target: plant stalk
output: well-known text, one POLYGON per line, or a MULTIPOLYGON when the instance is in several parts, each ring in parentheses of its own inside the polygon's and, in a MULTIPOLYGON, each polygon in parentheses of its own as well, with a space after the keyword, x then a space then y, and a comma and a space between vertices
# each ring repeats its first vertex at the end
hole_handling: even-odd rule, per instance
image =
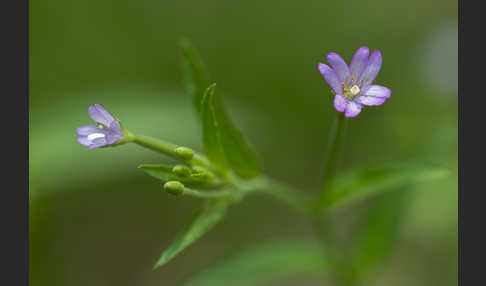
MULTIPOLYGON (((172 158, 178 160, 180 160, 175 151, 176 148, 180 146, 161 140, 153 138, 148 136, 140 135, 136 135, 130 134, 131 138, 131 142, 133 142, 143 147, 159 152, 172 158)), ((216 171, 209 162, 206 157, 198 153, 194 152, 194 156, 188 163, 199 166, 205 167, 212 171, 216 171)))
POLYGON ((346 130, 347 121, 343 113, 335 111, 335 116, 329 134, 328 138, 328 142, 325 161, 323 168, 322 182, 321 184, 319 197, 317 201, 317 209, 320 210, 322 202, 325 198, 327 188, 329 184, 334 178, 340 163, 346 130))

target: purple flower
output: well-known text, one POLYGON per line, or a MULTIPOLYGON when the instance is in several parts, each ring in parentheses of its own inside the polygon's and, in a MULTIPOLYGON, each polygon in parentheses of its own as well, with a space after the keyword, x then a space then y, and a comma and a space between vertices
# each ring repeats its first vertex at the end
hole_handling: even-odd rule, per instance
POLYGON ((91 149, 108 146, 116 143, 124 138, 124 133, 118 120, 117 120, 99 104, 96 104, 88 108, 88 113, 92 119, 96 122, 96 125, 86 125, 78 127, 75 131, 82 136, 76 138, 79 143, 91 149))
POLYGON ((344 112, 346 117, 356 117, 361 111, 362 105, 371 106, 377 106, 383 104, 391 95, 391 90, 383 86, 371 84, 378 74, 382 64, 382 56, 380 51, 376 50, 369 56, 369 47, 362 47, 357 50, 352 59, 349 68, 342 57, 335 53, 331 53, 327 54, 326 58, 331 67, 322 63, 318 63, 318 69, 332 89, 335 94, 334 103, 335 109, 340 112, 344 112))

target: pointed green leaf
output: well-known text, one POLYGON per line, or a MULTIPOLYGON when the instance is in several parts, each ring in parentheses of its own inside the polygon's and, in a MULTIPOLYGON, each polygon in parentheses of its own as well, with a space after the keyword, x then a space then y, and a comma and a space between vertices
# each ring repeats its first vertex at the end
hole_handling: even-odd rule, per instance
POLYGON ((260 165, 253 150, 250 148, 241 132, 233 125, 224 110, 221 99, 216 90, 216 85, 212 84, 206 91, 203 97, 201 105, 201 109, 203 132, 203 147, 206 154, 213 163, 224 169, 231 168, 239 176, 243 178, 252 178, 258 176, 260 172, 260 165))
POLYGON ((329 208, 344 205, 350 202, 371 196, 383 192, 391 190, 395 190, 406 184, 410 184, 433 180, 442 178, 449 173, 447 170, 436 168, 412 167, 407 166, 405 167, 389 167, 367 168, 357 169, 345 172, 338 176, 329 186, 320 204, 321 208, 329 208))
POLYGON ((265 285, 279 279, 283 279, 300 275, 307 278, 321 278, 327 269, 327 263, 324 258, 322 249, 316 244, 307 242, 297 241, 271 241, 254 247, 252 247, 237 255, 225 260, 218 264, 208 268, 188 279, 183 285, 186 286, 230 286, 265 285))
POLYGON ((143 164, 138 166, 139 169, 141 169, 148 174, 158 179, 163 181, 167 181, 172 180, 173 176, 172 171, 172 167, 166 165, 160 164, 143 164))
POLYGON ((199 56, 197 51, 190 41, 185 38, 181 40, 180 45, 182 51, 182 55, 183 59, 182 61, 183 73, 184 85, 185 91, 193 98, 196 109, 200 114, 201 102, 202 98, 206 89, 209 85, 208 78, 202 60, 199 56))
POLYGON ((171 245, 163 252, 160 258, 155 265, 153 269, 155 269, 164 265, 183 250, 202 236, 223 219, 230 201, 229 200, 213 199, 208 201, 202 209, 196 213, 184 231, 178 235, 171 245))
POLYGON ((404 185, 396 191, 384 194, 378 199, 373 201, 362 217, 362 221, 357 228, 355 238, 351 249, 352 257, 352 263, 357 275, 354 279, 362 280, 364 276, 372 274, 372 271, 380 268, 379 266, 384 264, 386 260, 393 248, 402 220, 406 213, 408 204, 410 206, 411 192, 409 185, 404 185))
POLYGON ((159 164, 142 164, 137 167, 153 177, 165 182, 168 181, 180 181, 185 185, 189 187, 210 187, 214 185, 205 179, 206 178, 196 175, 191 175, 186 177, 182 177, 177 175, 172 172, 172 167, 167 165, 159 164))
POLYGON ((214 107, 212 101, 215 91, 215 84, 213 84, 207 88, 201 102, 201 113, 203 148, 204 152, 213 165, 217 167, 219 170, 224 172, 229 169, 228 162, 225 155, 221 137, 221 129, 220 127, 214 111, 214 107))

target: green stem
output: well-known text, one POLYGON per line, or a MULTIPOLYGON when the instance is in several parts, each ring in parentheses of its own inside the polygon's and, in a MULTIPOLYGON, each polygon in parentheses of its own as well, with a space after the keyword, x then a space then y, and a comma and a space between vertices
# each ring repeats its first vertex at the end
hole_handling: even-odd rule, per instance
POLYGON ((311 197, 301 192, 296 190, 288 185, 263 175, 258 178, 251 181, 245 182, 245 184, 241 186, 244 192, 250 193, 255 192, 259 192, 268 194, 281 201, 286 203, 297 210, 302 212, 306 214, 310 214, 311 210, 311 197))
POLYGON ((347 121, 343 113, 335 111, 335 115, 329 135, 325 163, 323 168, 323 172, 321 190, 319 197, 317 201, 317 209, 321 209, 322 202, 325 198, 325 193, 329 183, 333 180, 340 162, 341 154, 344 141, 346 126, 347 121))
MULTIPOLYGON (((146 148, 159 152, 175 159, 180 160, 175 151, 176 148, 180 147, 180 146, 167 142, 147 136, 141 135, 136 135, 130 134, 130 141, 135 143, 146 148)), ((213 171, 215 171, 214 169, 205 157, 195 152, 193 158, 188 162, 192 165, 196 165, 205 167, 213 171)))
POLYGON ((314 207, 314 215, 311 219, 315 230, 323 243, 324 251, 331 263, 332 280, 338 285, 343 285, 340 273, 341 269, 339 264, 334 264, 340 261, 340 253, 336 246, 335 239, 332 232, 333 226, 329 214, 319 215, 326 198, 326 192, 329 185, 335 177, 340 161, 345 135, 346 125, 347 121, 343 113, 335 111, 335 116, 329 134, 325 162, 323 168, 322 182, 319 194, 314 207))
MULTIPOLYGON (((269 194, 278 199, 286 203, 292 207, 307 214, 311 213, 311 198, 285 184, 265 176, 261 176, 251 181, 240 182, 239 179, 226 175, 227 182, 242 189, 245 192, 260 192, 269 194)), ((126 136, 129 141, 144 147, 161 153, 175 159, 179 159, 174 150, 180 146, 150 137, 141 135, 134 135, 130 133, 126 136)), ((201 192, 185 188, 184 193, 191 196, 201 198, 210 198, 224 196, 235 193, 226 191, 216 192, 201 192)), ((205 167, 214 172, 218 172, 203 155, 195 153, 193 159, 188 162, 191 164, 205 167)))
POLYGON ((236 194, 233 192, 224 190, 222 191, 211 191, 203 192, 187 188, 184 188, 184 190, 183 194, 186 195, 191 196, 196 198, 205 199, 217 198, 230 196, 236 194))
POLYGON ((134 135, 133 138, 133 142, 139 145, 152 150, 156 151, 173 158, 177 158, 175 151, 174 151, 178 146, 174 144, 150 137, 142 135, 134 135))

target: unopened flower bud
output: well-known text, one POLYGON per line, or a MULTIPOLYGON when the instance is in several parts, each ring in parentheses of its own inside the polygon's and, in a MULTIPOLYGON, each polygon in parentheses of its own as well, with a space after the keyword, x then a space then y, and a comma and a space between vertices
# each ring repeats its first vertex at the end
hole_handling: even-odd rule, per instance
POLYGON ((215 179, 215 176, 209 171, 205 168, 200 166, 193 166, 192 168, 192 172, 191 176, 206 180, 207 181, 211 181, 215 179))
POLYGON ((185 177, 189 176, 191 172, 189 168, 187 166, 183 165, 177 165, 173 167, 172 172, 176 175, 181 177, 185 177))
POLYGON ((165 191, 173 195, 174 195, 178 196, 183 194, 184 190, 184 186, 181 182, 177 181, 169 181, 165 183, 163 187, 165 191))
POLYGON ((195 174, 200 174, 208 171, 203 167, 199 166, 193 166, 192 169, 192 173, 195 174))
POLYGON ((182 160, 187 161, 191 160, 193 158, 194 154, 193 150, 189 148, 185 147, 177 147, 174 151, 177 157, 182 160))

